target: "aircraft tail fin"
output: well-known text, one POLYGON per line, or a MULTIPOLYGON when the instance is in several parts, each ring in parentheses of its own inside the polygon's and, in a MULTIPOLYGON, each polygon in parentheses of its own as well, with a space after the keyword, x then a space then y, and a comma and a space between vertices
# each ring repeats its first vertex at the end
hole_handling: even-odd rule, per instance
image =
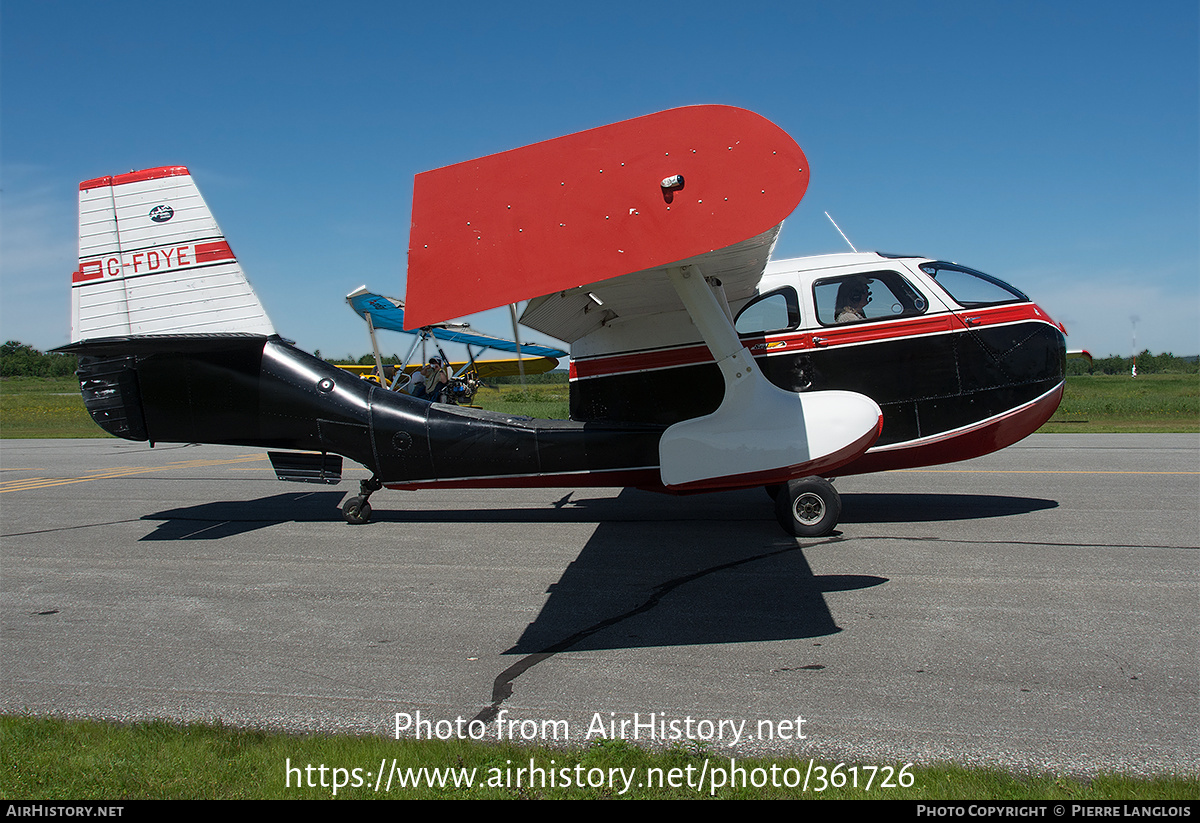
POLYGON ((275 334, 274 328, 186 167, 174 165, 87 180, 79 185, 79 267, 72 275, 72 341, 127 336, 224 333, 275 334))

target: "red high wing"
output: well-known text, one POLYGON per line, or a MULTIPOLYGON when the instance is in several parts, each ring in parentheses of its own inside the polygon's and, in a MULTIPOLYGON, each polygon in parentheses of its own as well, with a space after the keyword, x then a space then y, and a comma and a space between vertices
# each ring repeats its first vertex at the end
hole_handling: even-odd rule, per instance
POLYGON ((790 136, 761 116, 735 107, 707 105, 672 109, 419 174, 415 177, 405 325, 415 328, 553 292, 679 261, 744 241, 778 225, 794 210, 806 192, 810 173, 803 152, 790 136), (680 175, 683 185, 664 188, 664 180, 680 175))

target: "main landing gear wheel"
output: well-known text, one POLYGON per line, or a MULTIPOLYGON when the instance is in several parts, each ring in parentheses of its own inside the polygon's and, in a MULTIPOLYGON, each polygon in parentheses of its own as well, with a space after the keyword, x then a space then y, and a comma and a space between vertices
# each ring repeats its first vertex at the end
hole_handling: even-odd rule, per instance
POLYGON ((808 477, 790 481, 782 487, 775 499, 775 513, 780 524, 787 533, 800 537, 819 537, 829 535, 837 525, 841 512, 840 496, 829 481, 819 477, 808 477))
POLYGON ((369 522, 372 510, 368 501, 371 494, 383 487, 381 481, 374 476, 368 480, 360 481, 359 495, 349 499, 342 505, 342 514, 348 524, 359 525, 369 522))
POLYGON ((369 522, 372 510, 370 505, 364 497, 355 496, 347 500, 342 507, 342 514, 347 523, 359 525, 369 522))

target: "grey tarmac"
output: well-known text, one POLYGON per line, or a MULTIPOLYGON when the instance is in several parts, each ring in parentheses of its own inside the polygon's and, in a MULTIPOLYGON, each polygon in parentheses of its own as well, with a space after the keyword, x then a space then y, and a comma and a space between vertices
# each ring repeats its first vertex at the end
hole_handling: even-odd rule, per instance
POLYGON ((337 509, 367 473, 354 466, 339 487, 278 483, 261 449, 93 440, 0 441, 0 649, 0 712, 132 720, 161 718, 293 731, 389 735, 421 714, 426 735, 465 731, 583 746, 613 731, 647 746, 692 741, 733 756, 786 755, 879 765, 947 761, 1025 771, 1200 773, 1200 437, 1193 435, 1037 435, 986 458, 926 469, 838 479, 844 517, 834 537, 800 541, 785 537, 762 490, 681 497, 618 489, 522 489, 377 492, 372 523, 351 527, 337 509))

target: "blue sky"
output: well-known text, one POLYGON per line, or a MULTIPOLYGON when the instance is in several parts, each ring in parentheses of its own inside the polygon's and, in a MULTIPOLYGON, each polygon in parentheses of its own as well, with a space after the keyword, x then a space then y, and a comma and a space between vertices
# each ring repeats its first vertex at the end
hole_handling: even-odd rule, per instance
MULTIPOLYGON (((69 342, 69 275, 75 266, 78 181, 158 165, 188 165, 281 334, 330 357, 367 351, 366 330, 342 298, 360 284, 402 298, 414 173, 682 104, 721 103, 749 108, 782 126, 804 148, 813 171, 808 195, 784 227, 776 258, 847 250, 822 212, 829 211, 858 248, 918 254, 964 263, 1011 281, 1068 326, 1070 346, 1128 355, 1136 315, 1138 348, 1192 355, 1200 350, 1200 17, 1195 0, 1139 2, 756 3, 372 3, 107 3, 4 0, 0 16, 0 336, 48 348, 69 342)), ((507 333, 506 311, 472 319, 479 328, 507 333)), ((404 353, 408 338, 388 334, 383 349, 404 353)))

